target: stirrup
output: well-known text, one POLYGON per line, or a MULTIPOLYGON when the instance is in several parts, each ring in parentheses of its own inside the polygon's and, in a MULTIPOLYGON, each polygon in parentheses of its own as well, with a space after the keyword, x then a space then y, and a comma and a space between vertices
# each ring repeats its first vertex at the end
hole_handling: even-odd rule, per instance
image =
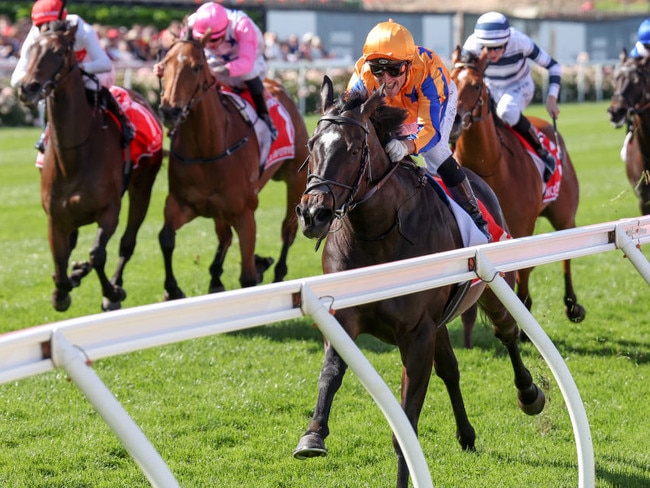
POLYGON ((260 114, 259 117, 265 122, 269 129, 271 135, 272 141, 276 140, 278 136, 278 131, 273 122, 269 114, 267 113, 263 113, 265 114, 260 114))

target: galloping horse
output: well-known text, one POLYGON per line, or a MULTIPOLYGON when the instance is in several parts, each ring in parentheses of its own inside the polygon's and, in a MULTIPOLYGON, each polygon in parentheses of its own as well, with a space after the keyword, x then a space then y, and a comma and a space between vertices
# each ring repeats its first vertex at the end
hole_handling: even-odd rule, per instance
MULTIPOLYGON (((574 228, 579 198, 579 185, 571 159, 561 136, 554 132, 553 126, 536 117, 529 117, 533 125, 550 139, 557 142, 561 159, 558 170, 560 175, 556 184, 552 178, 549 183, 553 190, 561 189, 554 199, 544 198, 544 189, 542 177, 526 149, 513 130, 501 122, 493 109, 493 103, 483 77, 487 61, 485 51, 479 58, 467 53, 461 60, 461 52, 459 46, 453 51, 451 76, 458 89, 457 115, 451 137, 455 144, 454 153, 459 163, 475 172, 491 186, 498 198, 510 232, 515 237, 529 236, 533 234, 538 216, 545 216, 556 230, 574 228)), ((585 316, 585 310, 577 301, 572 282, 570 261, 566 259, 563 263, 565 288, 564 299, 566 315, 573 322, 581 322, 585 316)), ((517 294, 529 310, 532 306, 528 283, 531 268, 517 271, 517 294)), ((471 347, 471 332, 475 316, 463 317, 465 347, 471 347)))
POLYGON ((300 199, 306 181, 304 172, 298 173, 299 166, 307 158, 307 129, 295 104, 284 90, 276 83, 266 81, 266 87, 290 114, 295 131, 295 157, 274 165, 261 171, 258 141, 255 131, 229 96, 225 95, 210 71, 203 49, 208 38, 193 40, 189 35, 173 44, 164 59, 163 93, 161 98, 160 111, 164 125, 170 129, 169 190, 164 212, 165 224, 158 235, 165 262, 165 300, 185 297, 173 274, 172 263, 176 231, 198 216, 213 218, 219 243, 210 271, 209 293, 221 291, 225 288, 220 280, 226 253, 232 241, 232 227, 238 233, 241 256, 240 283, 242 287, 253 286, 261 281, 263 272, 270 264, 254 255, 256 238, 256 223, 254 213, 258 205, 258 193, 269 180, 284 181, 287 186, 287 207, 281 234, 283 245, 275 270, 274 281, 282 281, 287 272, 287 253, 296 236, 298 224, 293 210, 300 199))
MULTIPOLYGON (((438 185, 429 181, 424 171, 409 159, 393 165, 382 147, 399 129, 406 116, 402 110, 384 105, 379 90, 367 98, 360 94, 350 94, 334 103, 332 82, 326 76, 321 89, 322 116, 309 143, 308 184, 297 211, 305 236, 321 240, 326 238, 322 258, 323 272, 329 273, 378 264, 459 248, 463 243, 459 227, 438 185)), ((512 362, 520 408, 529 415, 539 414, 546 400, 522 362, 518 346, 518 328, 514 319, 483 282, 478 282, 463 296, 464 285, 452 285, 336 311, 335 316, 353 340, 363 333, 372 334, 381 340, 398 346, 403 364, 401 404, 416 433, 432 369, 444 382, 449 394, 456 422, 457 438, 463 449, 474 450, 475 432, 467 417, 459 384, 459 372, 446 324, 476 299, 495 324, 495 333, 506 347, 512 362)), ((342 382, 347 365, 326 340, 325 358, 319 380, 318 399, 310 425, 293 453, 299 459, 327 455, 324 440, 329 433, 328 421, 334 396, 342 382)), ((501 226, 505 225, 496 197, 487 185, 468 171, 476 193, 501 226)), ((409 475, 408 467, 395 436, 392 437, 398 460, 397 488, 407 488, 409 475)), ((514 286, 514 271, 505 277, 514 286)))
POLYGON ((77 26, 68 26, 63 22, 52 22, 31 47, 29 66, 20 86, 21 100, 32 105, 45 96, 49 126, 49 141, 46 147, 41 175, 41 194, 43 207, 48 217, 48 235, 55 268, 53 279, 56 287, 52 296, 53 307, 58 311, 66 311, 71 303, 70 292, 94 268, 101 283, 104 310, 118 309, 127 295, 122 287, 124 267, 134 252, 137 234, 148 210, 153 183, 162 163, 162 129, 155 114, 141 96, 128 90, 131 100, 137 100, 156 122, 160 136, 159 149, 142 157, 133 168, 126 160, 120 127, 114 119, 98 107, 87 100, 82 73, 73 49, 77 26), (121 208, 121 201, 125 188, 129 195, 128 223, 120 242, 118 263, 113 277, 109 280, 105 272, 107 243, 116 230, 121 208), (98 226, 96 237, 89 254, 89 262, 75 264, 68 276, 68 261, 77 242, 79 228, 96 222, 98 226))
POLYGON ((633 135, 626 148, 625 155, 626 171, 627 177, 639 201, 639 208, 642 215, 650 215, 650 61, 649 57, 629 58, 624 48, 620 57, 621 64, 616 68, 615 77, 614 93, 608 110, 610 121, 616 128, 620 128, 626 123, 633 130, 633 135))

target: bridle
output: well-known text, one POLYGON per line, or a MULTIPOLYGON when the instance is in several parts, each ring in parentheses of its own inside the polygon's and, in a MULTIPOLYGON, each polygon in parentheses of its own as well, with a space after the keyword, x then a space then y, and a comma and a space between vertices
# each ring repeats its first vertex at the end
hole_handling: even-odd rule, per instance
MULTIPOLYGON (((469 111, 464 112, 461 118, 461 125, 463 130, 469 129, 473 123, 482 121, 484 119, 483 110, 483 105, 487 103, 487 110, 486 114, 490 114, 490 109, 489 102, 486 101, 483 95, 486 91, 485 89, 485 84, 481 76, 481 81, 477 88, 477 98, 469 111)), ((473 70, 481 74, 479 68, 474 63, 464 62, 458 62, 454 64, 453 69, 460 69, 465 68, 473 70)))
MULTIPOLYGON (((39 93, 42 98, 47 98, 52 95, 61 82, 66 78, 71 75, 75 69, 79 68, 79 64, 75 63, 69 68, 67 72, 63 73, 64 68, 68 65, 68 59, 73 48, 73 43, 64 42, 65 48, 61 56, 60 66, 53 71, 51 77, 46 81, 42 85, 39 93)), ((59 37, 59 32, 55 30, 48 30, 40 34, 42 36, 46 36, 50 37, 55 36, 59 37)))
POLYGON ((328 191, 332 196, 334 209, 333 213, 335 218, 341 220, 358 205, 366 201, 374 195, 385 183, 399 166, 399 163, 393 164, 389 171, 375 184, 370 188, 360 200, 354 201, 365 175, 367 182, 372 183, 372 172, 369 155, 368 137, 369 131, 367 125, 354 118, 343 115, 325 115, 319 119, 317 126, 322 122, 331 122, 337 124, 352 124, 362 128, 364 132, 364 140, 360 159, 359 170, 354 181, 351 185, 324 178, 319 175, 310 172, 307 177, 307 187, 303 194, 308 194, 314 189, 323 185, 327 187, 328 191), (333 192, 333 187, 339 187, 350 191, 346 200, 337 208, 336 199, 333 192))
POLYGON ((650 90, 648 86, 649 76, 650 74, 647 69, 637 66, 636 63, 632 66, 628 66, 624 65, 619 68, 620 72, 626 75, 625 78, 625 88, 630 84, 629 78, 634 74, 638 76, 642 82, 641 95, 637 101, 630 100, 628 95, 621 92, 621 90, 615 92, 613 96, 613 100, 622 100, 627 107, 627 118, 630 119, 635 115, 641 115, 642 113, 650 108, 650 90))

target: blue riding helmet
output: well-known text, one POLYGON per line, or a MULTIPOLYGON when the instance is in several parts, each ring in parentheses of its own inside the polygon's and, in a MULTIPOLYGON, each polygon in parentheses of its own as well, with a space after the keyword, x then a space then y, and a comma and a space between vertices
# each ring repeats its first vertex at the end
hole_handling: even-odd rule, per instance
POLYGON ((638 40, 640 43, 645 45, 650 44, 650 18, 643 21, 640 25, 638 29, 638 40))

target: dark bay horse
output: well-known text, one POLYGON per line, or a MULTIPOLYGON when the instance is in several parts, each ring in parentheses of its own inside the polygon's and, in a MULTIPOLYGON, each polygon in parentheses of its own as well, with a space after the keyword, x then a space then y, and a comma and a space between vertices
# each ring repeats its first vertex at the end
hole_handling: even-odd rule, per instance
POLYGON ((627 146, 625 155, 626 175, 639 201, 639 208, 642 215, 650 215, 650 57, 631 58, 627 56, 625 48, 621 53, 620 64, 615 71, 614 92, 608 111, 610 121, 617 129, 626 124, 632 131, 633 135, 627 146))
MULTIPOLYGON (((325 77, 321 90, 322 116, 309 143, 308 186, 296 210, 306 237, 325 241, 322 257, 323 272, 328 273, 384 263, 459 248, 463 245, 458 225, 449 208, 421 168, 408 159, 398 164, 392 164, 382 147, 401 126, 405 116, 403 110, 384 106, 379 91, 367 98, 359 94, 350 94, 334 102, 332 81, 325 77)), ((506 348, 512 362, 520 408, 531 416, 542 411, 545 401, 543 393, 534 383, 520 356, 517 323, 493 293, 481 282, 456 302, 455 295, 463 286, 452 285, 336 311, 335 316, 353 340, 365 332, 399 348, 403 364, 401 404, 416 433, 420 414, 433 368, 447 388, 456 422, 458 440, 464 450, 474 450, 475 431, 468 419, 459 385, 459 371, 446 326, 452 318, 476 300, 495 323, 495 332, 506 348)), ((310 425, 293 453, 299 459, 327 455, 324 440, 329 434, 328 420, 334 396, 341 385, 347 365, 326 340, 325 358, 318 384, 318 399, 310 425)), ((501 225, 505 225, 496 197, 487 185, 468 171, 476 193, 501 225)), ((409 476, 408 468, 397 440, 392 436, 398 462, 397 488, 407 488, 409 476)), ((513 286, 515 277, 512 271, 505 276, 513 286)))
MULTIPOLYGON (((71 303, 70 292, 91 269, 95 269, 101 284, 104 310, 118 309, 127 295, 122 287, 124 267, 134 252, 137 234, 148 210, 153 184, 162 163, 162 149, 140 159, 134 169, 129 172, 121 142, 122 136, 118 123, 96 105, 87 100, 82 73, 73 49, 77 27, 68 25, 64 22, 51 23, 42 33, 31 49, 29 66, 20 86, 21 100, 32 105, 45 96, 49 129, 49 141, 46 147, 41 175, 41 194, 43 207, 48 217, 48 236, 55 269, 53 275, 55 287, 52 297, 53 307, 59 311, 66 311, 71 303), (129 195, 128 223, 120 242, 118 263, 113 277, 109 280, 105 272, 107 243, 116 230, 120 213, 122 197, 125 188, 129 195), (89 262, 74 265, 68 276, 68 261, 77 242, 79 228, 93 223, 98 225, 96 237, 89 254, 89 262)), ((155 114, 141 96, 129 90, 130 97, 143 105, 155 119, 155 114)))
POLYGON ((275 269, 274 282, 282 281, 287 272, 287 253, 295 238, 298 225, 294 211, 305 185, 306 175, 298 169, 307 156, 307 130, 297 107, 281 86, 267 81, 266 87, 290 113, 295 130, 295 157, 260 171, 260 155, 256 133, 212 76, 203 50, 208 37, 195 41, 187 36, 173 44, 164 59, 163 89, 160 110, 163 122, 170 130, 169 191, 164 210, 164 225, 158 236, 165 261, 165 299, 177 299, 185 296, 178 284, 172 269, 172 256, 175 246, 175 236, 179 228, 199 216, 213 219, 219 243, 210 270, 209 293, 225 290, 221 281, 224 259, 233 239, 232 228, 238 233, 241 257, 240 283, 242 287, 253 286, 260 282, 269 262, 255 256, 256 230, 255 211, 258 205, 258 193, 270 179, 286 182, 287 209, 281 229, 282 247, 275 269))
MULTIPOLYGON (((555 200, 544 203, 542 178, 526 149, 512 130, 504 125, 496 115, 483 75, 487 62, 486 51, 478 58, 470 54, 462 59, 458 46, 453 53, 451 76, 458 89, 457 115, 451 137, 454 142, 454 154, 459 163, 477 173, 494 191, 498 198, 512 237, 529 236, 533 234, 538 216, 545 216, 556 230, 574 228, 579 198, 579 184, 571 159, 561 136, 556 134, 552 125, 539 118, 529 117, 533 125, 559 144, 562 158, 560 188, 559 194, 555 200)), ((573 322, 581 322, 585 316, 585 310, 578 302, 573 288, 570 261, 566 259, 563 263, 565 289, 564 300, 566 315, 573 322)), ((517 271, 517 294, 529 310, 533 306, 528 284, 532 268, 517 271)), ((476 314, 463 317, 465 347, 471 347, 471 332, 476 314)))

